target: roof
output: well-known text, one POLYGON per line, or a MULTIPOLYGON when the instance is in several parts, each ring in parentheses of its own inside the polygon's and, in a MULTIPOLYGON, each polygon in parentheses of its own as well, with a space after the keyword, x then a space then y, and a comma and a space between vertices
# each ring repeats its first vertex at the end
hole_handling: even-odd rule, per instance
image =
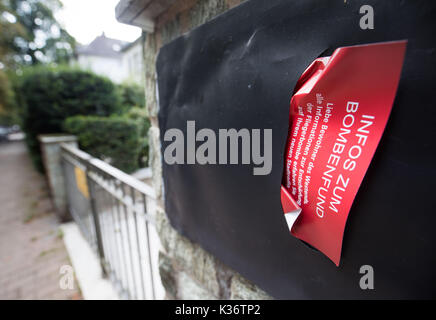
POLYGON ((122 47, 121 51, 123 52, 127 51, 134 46, 140 42, 141 42, 142 38, 142 36, 139 36, 135 41, 131 42, 129 42, 122 47))
POLYGON ((89 55, 106 57, 113 58, 120 58, 122 53, 121 52, 124 47, 131 43, 124 41, 116 39, 108 38, 103 34, 95 38, 90 44, 78 47, 76 52, 80 55, 89 55))

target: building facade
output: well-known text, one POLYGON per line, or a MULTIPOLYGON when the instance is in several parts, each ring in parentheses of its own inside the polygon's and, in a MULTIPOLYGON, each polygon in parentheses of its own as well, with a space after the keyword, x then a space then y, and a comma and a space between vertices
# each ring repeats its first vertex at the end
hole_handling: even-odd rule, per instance
POLYGON ((84 70, 90 70, 95 73, 107 77, 116 83, 129 82, 143 84, 143 77, 142 44, 142 36, 132 43, 110 38, 103 34, 95 38, 90 44, 78 47, 76 51, 76 59, 73 64, 84 70))

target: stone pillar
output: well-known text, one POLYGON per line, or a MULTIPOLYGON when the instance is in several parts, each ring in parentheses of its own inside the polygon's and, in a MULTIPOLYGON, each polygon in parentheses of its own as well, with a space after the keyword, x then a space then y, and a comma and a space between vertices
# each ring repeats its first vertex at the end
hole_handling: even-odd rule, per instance
POLYGON ((44 166, 49 184, 50 191, 56 212, 61 221, 66 221, 71 219, 67 208, 67 198, 64 177, 61 160, 61 151, 60 147, 62 143, 77 147, 77 137, 72 135, 50 134, 40 135, 38 137, 41 148, 44 166))
POLYGON ((158 200, 155 215, 157 231, 162 245, 162 249, 159 254, 159 271, 161 280, 166 292, 166 299, 272 299, 269 295, 228 267, 211 254, 177 232, 170 224, 165 212, 163 201, 164 196, 162 172, 162 163, 158 111, 159 107, 156 95, 156 71, 155 67, 157 52, 162 45, 243 1, 244 0, 194 0, 186 1, 178 0, 164 13, 155 20, 155 33, 149 33, 143 39, 143 45, 146 105, 151 124, 149 132, 150 155, 149 160, 153 175, 153 186, 158 200))

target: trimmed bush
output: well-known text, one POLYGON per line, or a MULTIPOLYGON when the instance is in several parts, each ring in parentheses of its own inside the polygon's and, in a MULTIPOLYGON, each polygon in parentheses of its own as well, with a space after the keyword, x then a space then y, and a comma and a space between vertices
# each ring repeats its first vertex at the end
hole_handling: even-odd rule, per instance
POLYGON ((123 107, 123 112, 127 112, 130 108, 134 107, 145 108, 145 93, 143 87, 136 84, 121 84, 117 86, 117 89, 121 99, 121 104, 123 107))
POLYGON ((129 119, 135 121, 138 126, 139 131, 140 147, 140 151, 138 161, 139 167, 148 167, 149 151, 149 147, 148 132, 151 125, 149 120, 147 111, 145 108, 133 107, 124 115, 129 119))
POLYGON ((5 72, 0 69, 0 126, 11 126, 18 123, 17 114, 16 115, 14 95, 11 84, 5 72))
POLYGON ((36 137, 40 134, 57 133, 62 131, 64 120, 69 117, 76 115, 90 115, 107 116, 120 111, 120 98, 114 85, 110 80, 87 71, 64 69, 36 68, 26 72, 20 77, 17 89, 20 97, 19 101, 22 109, 22 121, 23 129, 26 134, 26 140, 32 157, 38 169, 42 168, 39 144, 36 137))
POLYGON ((138 168, 138 158, 140 150, 140 144, 139 131, 137 123, 124 117, 107 117, 85 116, 76 116, 65 119, 64 129, 68 132, 77 136, 81 148, 92 155, 108 162, 112 165, 125 172, 129 173, 138 168))

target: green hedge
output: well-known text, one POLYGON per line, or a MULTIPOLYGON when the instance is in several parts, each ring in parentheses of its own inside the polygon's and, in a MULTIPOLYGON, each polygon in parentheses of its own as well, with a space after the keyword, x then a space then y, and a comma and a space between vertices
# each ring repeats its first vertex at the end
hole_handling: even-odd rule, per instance
POLYGON ((38 169, 42 169, 39 144, 37 138, 38 134, 55 133, 60 133, 65 119, 75 115, 89 115, 108 116, 121 110, 120 98, 115 86, 110 80, 87 71, 64 69, 53 69, 45 67, 33 69, 24 73, 20 78, 16 88, 20 103, 23 129, 26 134, 26 140, 32 157, 38 169))
POLYGON ((147 167, 149 158, 149 147, 148 132, 151 125, 148 116, 147 112, 145 108, 133 107, 124 115, 129 119, 135 121, 138 126, 139 131, 140 143, 140 152, 139 156, 138 161, 140 167, 147 167))
POLYGON ((136 84, 121 84, 116 86, 121 99, 121 104, 123 107, 123 112, 129 111, 128 110, 133 107, 145 108, 145 93, 143 87, 136 84))
POLYGON ((81 148, 95 157, 102 159, 121 170, 129 173, 138 168, 138 161, 140 150, 140 146, 139 129, 137 123, 124 117, 107 117, 85 116, 75 116, 66 119, 64 125, 64 129, 68 132, 77 136, 81 148))
POLYGON ((0 69, 0 126, 11 126, 18 123, 14 104, 14 95, 10 81, 7 75, 4 71, 0 69))

